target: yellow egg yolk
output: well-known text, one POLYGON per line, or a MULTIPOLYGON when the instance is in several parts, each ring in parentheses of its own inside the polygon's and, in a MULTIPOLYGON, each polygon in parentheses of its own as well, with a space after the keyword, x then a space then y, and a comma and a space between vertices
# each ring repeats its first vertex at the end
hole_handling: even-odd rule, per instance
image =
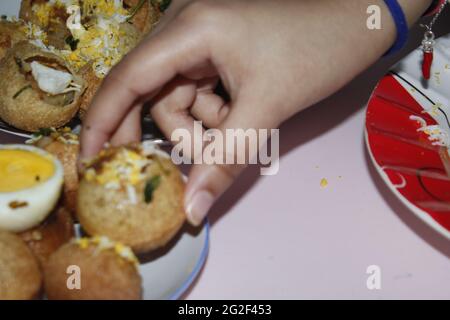
POLYGON ((25 150, 14 150, 4 149, 0 151, 0 192, 14 192, 33 187, 38 184, 44 182, 54 175, 55 171, 55 166, 51 159, 33 152, 25 150))

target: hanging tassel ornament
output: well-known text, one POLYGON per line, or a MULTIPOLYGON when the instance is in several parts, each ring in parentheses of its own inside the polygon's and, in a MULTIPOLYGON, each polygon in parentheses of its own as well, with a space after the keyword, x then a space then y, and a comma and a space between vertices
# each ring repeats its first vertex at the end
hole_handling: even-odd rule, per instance
POLYGON ((430 30, 425 33, 425 37, 423 41, 422 42, 422 49, 424 54, 423 58, 422 67, 422 71, 424 79, 429 80, 431 76, 431 69, 433 61, 434 55, 434 51, 435 37, 434 33, 430 30))
POLYGON ((441 15, 450 0, 445 0, 440 6, 438 11, 428 26, 422 25, 426 30, 422 44, 423 57, 422 68, 423 78, 427 80, 431 79, 431 73, 434 56, 435 36, 434 32, 432 30, 433 26, 441 15))

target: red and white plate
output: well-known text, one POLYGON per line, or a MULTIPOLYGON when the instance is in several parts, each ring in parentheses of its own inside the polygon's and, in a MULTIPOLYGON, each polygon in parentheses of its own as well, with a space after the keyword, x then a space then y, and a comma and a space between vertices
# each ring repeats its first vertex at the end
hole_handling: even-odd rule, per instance
POLYGON ((436 44, 431 79, 427 81, 423 79, 421 72, 422 53, 421 49, 417 49, 399 63, 381 80, 369 101, 366 118, 366 141, 369 153, 377 170, 387 185, 408 208, 428 224, 450 240, 450 46, 450 35, 439 39, 436 44))

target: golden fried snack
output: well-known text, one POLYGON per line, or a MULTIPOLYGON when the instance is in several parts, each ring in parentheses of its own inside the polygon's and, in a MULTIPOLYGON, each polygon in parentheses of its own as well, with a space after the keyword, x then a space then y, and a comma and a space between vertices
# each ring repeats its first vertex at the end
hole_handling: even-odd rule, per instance
POLYGON ((36 257, 42 266, 45 264, 52 253, 56 251, 58 248, 72 239, 74 235, 74 224, 70 213, 64 206, 58 206, 45 221, 38 226, 30 230, 20 233, 19 235, 25 242, 36 257))
POLYGON ((21 238, 15 234, 0 230, 0 300, 28 300, 35 299, 39 297, 42 280, 42 276, 36 259, 21 238))
POLYGON ((83 78, 86 84, 86 89, 84 93, 81 98, 80 104, 79 115, 80 119, 83 120, 92 101, 97 91, 100 87, 102 83, 103 79, 96 76, 91 64, 84 66, 80 71, 80 74, 83 78))
POLYGON ((138 0, 124 0, 123 3, 125 8, 131 11, 132 14, 134 14, 130 21, 141 33, 146 34, 152 31, 154 27, 159 21, 161 17, 161 13, 157 4, 149 0, 144 1, 138 0), (136 13, 134 11, 137 9, 136 13))
POLYGON ((19 14, 19 18, 27 22, 31 22, 35 24, 39 22, 37 17, 35 13, 32 9, 33 5, 42 5, 49 1, 46 0, 22 0, 21 3, 19 14))
POLYGON ((148 143, 141 144, 103 150, 98 157, 88 164, 80 183, 78 194, 77 216, 86 233, 93 235, 101 234, 132 247, 135 252, 143 253, 163 246, 174 237, 185 221, 185 214, 183 206, 183 201, 185 184, 178 169, 164 153, 148 143))
POLYGON ((81 96, 85 88, 83 80, 70 69, 62 59, 51 53, 43 51, 39 48, 27 42, 20 42, 10 50, 4 59, 0 63, 0 108, 0 118, 14 127, 31 132, 35 132, 42 128, 61 127, 70 121, 78 111, 81 96))
POLYGON ((0 20, 0 60, 3 59, 7 51, 13 47, 18 42, 26 40, 26 35, 22 28, 23 28, 23 23, 19 22, 13 22, 5 20, 0 20))
POLYGON ((58 49, 62 49, 66 48, 66 39, 71 35, 70 30, 66 27, 66 22, 69 16, 67 12, 66 6, 61 3, 51 4, 49 0, 22 0, 19 16, 23 21, 29 22, 45 31, 47 35, 48 45, 52 46, 58 49))
POLYGON ((121 39, 123 46, 124 49, 122 50, 124 55, 136 47, 142 39, 142 36, 139 31, 136 27, 129 23, 121 23, 119 26, 120 32, 124 35, 121 39))
POLYGON ((71 35, 71 33, 64 23, 52 22, 51 22, 46 30, 47 36, 48 45, 56 48, 62 50, 64 49, 67 50, 71 47, 68 43, 68 39, 70 39, 71 35))
POLYGON ((58 4, 51 4, 49 0, 22 0, 20 9, 19 14, 19 18, 27 22, 30 22, 36 25, 45 30, 49 29, 52 24, 56 24, 65 25, 68 17, 69 16, 66 11, 66 6, 58 4))
MULTIPOLYGON (((79 74, 83 79, 86 85, 86 89, 84 93, 81 97, 80 104, 79 116, 82 121, 96 93, 100 87, 103 81, 103 78, 99 78, 96 74, 93 67, 91 62, 80 69, 79 74)), ((126 54, 138 45, 141 39, 141 35, 137 29, 132 25, 128 23, 121 23, 120 26, 120 30, 124 35, 121 39, 121 54, 126 54)))
POLYGON ((52 255, 45 267, 44 272, 45 291, 49 299, 54 300, 136 300, 141 299, 142 292, 141 283, 141 278, 138 271, 138 262, 131 249, 111 241, 105 237, 96 237, 90 239, 86 238, 75 240, 63 246, 52 255), (73 281, 68 278, 72 275, 74 277, 73 281), (71 284, 69 289, 67 283, 71 284), (74 278, 79 275, 78 279, 74 278))
POLYGON ((39 6, 44 5, 49 1, 47 0, 22 0, 21 3, 19 14, 19 18, 27 22, 30 22, 34 24, 39 24, 39 20, 36 14, 33 10, 33 6, 39 6))
POLYGON ((77 161, 79 153, 79 138, 77 134, 73 133, 71 129, 66 127, 57 130, 52 128, 42 130, 34 136, 30 141, 36 146, 43 149, 57 157, 62 163, 64 170, 64 187, 63 202, 65 207, 73 214, 75 214, 76 208, 76 199, 79 181, 78 176, 77 161))

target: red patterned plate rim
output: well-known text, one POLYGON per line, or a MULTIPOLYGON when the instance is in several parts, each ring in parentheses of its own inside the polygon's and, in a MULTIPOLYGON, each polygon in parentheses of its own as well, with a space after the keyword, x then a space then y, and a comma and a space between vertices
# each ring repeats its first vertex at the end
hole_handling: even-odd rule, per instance
POLYGON ((433 144, 428 135, 422 131, 418 131, 422 126, 415 118, 421 118, 429 125, 436 126, 440 125, 430 114, 430 107, 426 108, 412 96, 418 92, 425 97, 434 105, 433 110, 442 113, 448 124, 449 114, 440 108, 427 96, 426 90, 414 85, 406 76, 391 72, 382 79, 373 92, 368 104, 366 115, 365 140, 369 155, 376 169, 388 187, 400 200, 408 208, 421 219, 435 230, 450 240, 450 173, 447 161, 450 157, 447 148, 433 144))

